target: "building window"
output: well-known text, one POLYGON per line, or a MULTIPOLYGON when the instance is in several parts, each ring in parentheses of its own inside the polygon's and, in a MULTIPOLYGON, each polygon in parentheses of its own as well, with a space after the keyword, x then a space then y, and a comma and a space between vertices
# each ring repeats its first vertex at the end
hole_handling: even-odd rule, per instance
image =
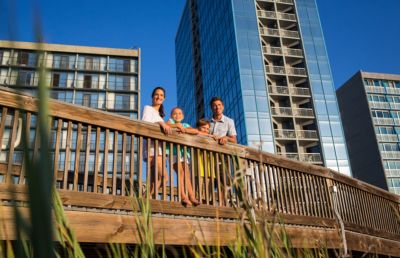
POLYGON ((16 84, 18 85, 25 86, 33 86, 34 82, 34 72, 32 71, 19 71, 16 84))
POLYGON ((127 59, 110 58, 109 65, 109 69, 110 71, 123 72, 131 72, 131 60, 127 59))
POLYGON ((74 67, 74 57, 72 56, 65 55, 55 54, 53 58, 53 68, 62 69, 73 69, 74 67))
POLYGON ((4 64, 3 63, 3 61, 4 51, 0 51, 0 65, 4 64))
POLYGON ((32 66, 30 67, 36 66, 37 62, 37 54, 35 53, 24 52, 20 52, 18 56, 17 63, 19 65, 28 66, 32 66))
POLYGON ((84 75, 84 80, 83 87, 88 89, 91 88, 92 84, 92 76, 90 75, 84 75))

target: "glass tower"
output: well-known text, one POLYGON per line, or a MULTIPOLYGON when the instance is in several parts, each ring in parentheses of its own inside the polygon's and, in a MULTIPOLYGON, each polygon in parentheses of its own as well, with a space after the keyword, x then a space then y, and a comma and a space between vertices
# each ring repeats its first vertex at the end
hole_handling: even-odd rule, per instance
POLYGON ((332 78, 315 0, 201 0, 187 0, 175 40, 176 48, 177 82, 178 103, 185 111, 189 122, 194 126, 196 119, 212 117, 209 102, 212 96, 220 96, 224 100, 225 114, 235 120, 239 143, 261 148, 266 151, 283 155, 289 158, 326 166, 347 175, 351 175, 332 78))

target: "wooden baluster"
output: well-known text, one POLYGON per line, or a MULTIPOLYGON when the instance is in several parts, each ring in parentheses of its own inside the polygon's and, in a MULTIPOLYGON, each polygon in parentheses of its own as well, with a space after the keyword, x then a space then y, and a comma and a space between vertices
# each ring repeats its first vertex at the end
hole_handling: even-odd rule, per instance
POLYGON ((308 190, 308 187, 306 181, 306 177, 307 175, 303 173, 301 173, 301 182, 300 182, 303 187, 302 190, 304 197, 304 206, 305 204, 306 215, 311 216, 312 216, 312 213, 310 205, 311 201, 310 194, 308 190))
POLYGON ((228 175, 227 168, 227 160, 225 154, 223 154, 221 155, 222 169, 222 185, 221 189, 223 196, 224 206, 230 206, 228 202, 228 193, 229 195, 228 189, 233 185, 229 184, 228 186, 226 179, 228 175))
POLYGON ((78 182, 79 172, 80 154, 81 144, 82 128, 82 124, 80 123, 78 123, 77 136, 76 140, 75 158, 75 162, 73 182, 73 187, 74 191, 78 191, 78 182))
POLYGON ((187 182, 190 177, 187 165, 187 147, 185 146, 183 146, 183 157, 179 156, 182 154, 179 152, 177 154, 177 162, 182 162, 179 160, 183 159, 183 164, 182 169, 184 169, 183 180, 184 178, 184 188, 185 196, 188 197, 188 186, 187 182))
POLYGON ((261 190, 260 188, 261 186, 259 174, 260 174, 259 164, 258 162, 254 162, 254 167, 253 165, 254 173, 254 184, 252 184, 256 187, 254 189, 254 193, 256 197, 254 200, 256 203, 256 208, 257 206, 260 210, 261 206, 260 200, 261 198, 261 190))
POLYGON ((326 218, 328 217, 326 209, 326 202, 324 192, 324 188, 322 178, 318 177, 314 177, 317 188, 317 190, 319 198, 319 204, 321 215, 322 217, 326 218))
POLYGON ((264 163, 260 163, 260 171, 261 189, 262 199, 263 209, 265 210, 269 208, 268 205, 267 195, 266 190, 266 177, 265 179, 266 173, 266 166, 264 163))
POLYGON ((97 127, 96 130, 95 150, 94 172, 93 179, 93 192, 96 193, 98 192, 98 181, 99 165, 99 161, 100 143, 100 136, 101 132, 100 127, 97 127))
MULTIPOLYGON (((171 202, 175 201, 175 192, 174 181, 173 156, 173 143, 169 143, 169 175, 170 181, 169 179, 170 191, 170 198, 171 202)), ((177 173, 179 173, 178 171, 177 173)))
MULTIPOLYGON (((54 178, 54 182, 57 182, 58 176, 59 156, 61 141, 60 143, 61 135, 61 130, 63 122, 62 119, 58 119, 57 122, 57 129, 55 143, 54 165, 54 172, 53 170, 54 178)), ((27 145, 29 141, 30 125, 30 113, 28 113, 27 116, 27 122, 26 127, 27 125, 26 131, 27 129, 26 136, 26 141, 27 145), (28 117, 29 115, 29 119, 28 121, 28 117), (29 124, 28 122, 29 120, 29 124)), ((29 148, 29 146, 27 146, 26 150, 30 149, 29 148)))
POLYGON ((313 195, 312 193, 313 198, 313 202, 314 212, 315 216, 321 217, 322 215, 320 208, 320 198, 318 194, 317 183, 316 185, 315 177, 314 175, 310 175, 309 178, 310 188, 312 189, 313 195))
MULTIPOLYGON (((141 198, 142 196, 142 185, 143 187, 142 180, 142 174, 143 146, 143 137, 141 136, 137 138, 138 142, 138 150, 137 159, 136 161, 138 165, 138 174, 137 178, 138 184, 138 191, 136 197, 141 198)), ((134 197, 134 174, 135 154, 134 156, 135 149, 135 135, 131 135, 131 139, 130 160, 130 176, 129 180, 130 184, 130 191, 129 195, 134 197)))
POLYGON ((210 152, 211 162, 211 194, 212 198, 213 206, 216 206, 217 205, 216 201, 215 188, 215 183, 216 169, 215 169, 217 165, 216 163, 216 159, 213 152, 210 152))
POLYGON ((113 154, 113 166, 112 183, 112 195, 116 195, 117 193, 117 172, 118 154, 118 131, 114 131, 114 144, 113 149, 114 153, 113 154))
POLYGON ((323 207, 324 217, 329 218, 331 217, 330 212, 329 214, 330 209, 329 205, 329 201, 327 197, 327 196, 329 189, 327 188, 326 181, 323 177, 319 177, 316 179, 318 179, 320 187, 320 191, 322 199, 323 205, 322 205, 323 207))
POLYGON ((3 137, 5 129, 6 120, 8 111, 8 109, 7 107, 3 107, 2 110, 2 114, 0 128, 0 155, 2 151, 3 137))
POLYGON ((305 216, 309 214, 307 214, 306 203, 306 198, 303 191, 304 191, 304 186, 302 182, 302 173, 297 171, 296 172, 296 176, 297 192, 299 199, 300 204, 299 206, 300 210, 300 214, 305 216))
MULTIPOLYGON (((27 161, 26 162, 25 156, 29 156, 29 149, 30 149, 29 142, 30 131, 31 121, 31 113, 27 111, 26 116, 25 132, 22 132, 26 135, 23 138, 21 135, 21 139, 23 146, 24 144, 24 151, 28 152, 28 153, 24 153, 24 154, 21 166, 21 171, 18 184, 24 184, 25 182, 25 165, 27 161)), ((58 168, 58 153, 57 156, 55 154, 55 158, 54 165, 55 169, 58 168)), ((56 141, 56 147, 60 148, 59 147, 56 141)), ((1 145, 1 140, 0 142, 0 147, 1 145)), ((55 179, 57 178, 55 174, 55 179)))
POLYGON ((231 156, 228 156, 227 158, 228 170, 225 174, 225 178, 227 178, 227 185, 230 186, 230 190, 226 192, 227 197, 231 204, 231 207, 234 207, 236 201, 237 203, 238 199, 237 197, 238 196, 234 197, 234 193, 236 196, 237 192, 237 190, 234 190, 234 179, 236 172, 232 166, 232 162, 231 156), (234 200, 234 199, 237 199, 235 201, 234 200), (233 174, 233 178, 232 176, 233 174))
POLYGON ((86 147, 85 151, 86 151, 85 155, 85 159, 84 176, 84 180, 83 191, 86 192, 88 191, 88 180, 89 168, 90 156, 91 138, 91 132, 92 126, 90 125, 89 124, 87 128, 86 141, 86 147))
POLYGON ((343 216, 342 219, 347 222, 351 222, 352 220, 349 213, 350 210, 347 193, 346 194, 344 186, 340 183, 337 184, 338 192, 337 194, 338 198, 338 204, 340 211, 341 215, 343 216))
POLYGON ((162 171, 159 172, 158 169, 158 165, 159 147, 158 141, 159 140, 155 139, 154 150, 154 199, 157 200, 158 198, 158 190, 159 173, 162 173, 162 171))
POLYGON ((165 201, 167 200, 167 181, 165 177, 165 175, 168 173, 164 170, 166 170, 166 143, 164 140, 162 143, 162 169, 163 167, 162 176, 162 200, 165 201))
POLYGON ((125 180, 126 180, 125 172, 126 160, 126 151, 127 139, 126 141, 127 136, 125 132, 124 132, 122 136, 122 151, 121 168, 121 195, 124 196, 125 196, 126 184, 125 180))
MULTIPOLYGON (((146 194, 151 200, 152 196, 150 193, 151 189, 151 153, 151 139, 149 138, 147 138, 147 157, 146 174, 146 194)), ((154 153, 152 154, 154 155, 154 153)), ((152 157, 154 158, 154 156, 152 157)))
POLYGON ((197 147, 196 150, 196 165, 197 169, 198 185, 198 189, 199 193, 198 197, 199 202, 201 203, 203 199, 203 193, 202 193, 204 181, 203 183, 202 180, 201 173, 204 173, 204 175, 203 179, 205 179, 206 168, 206 164, 203 163, 203 167, 202 167, 204 171, 201 171, 200 169, 200 165, 202 161, 202 159, 201 161, 202 155, 199 154, 201 153, 200 151, 197 147))
POLYGON ((295 207, 295 211, 297 215, 301 215, 302 214, 301 203, 301 199, 299 191, 298 178, 298 176, 297 171, 291 170, 292 178, 292 186, 294 202, 295 207))
POLYGON ((272 211, 275 200, 273 191, 272 187, 273 183, 272 185, 271 171, 272 169, 271 165, 266 164, 265 173, 266 184, 267 198, 267 206, 269 211, 272 211))
MULTIPOLYGON (((181 145, 177 144, 176 160, 177 170, 176 168, 177 176, 177 184, 178 194, 177 192, 178 197, 178 201, 181 202, 182 199, 181 198, 182 187, 183 187, 181 184, 181 173, 180 173, 178 164, 179 160, 180 146, 181 145)), ((172 148, 170 151, 171 156, 172 155, 174 155, 174 152, 172 148)))
POLYGON ((281 202, 280 185, 279 185, 277 177, 278 177, 277 167, 275 166, 273 166, 272 174, 273 178, 274 192, 275 190, 274 194, 276 195, 276 208, 278 212, 283 212, 283 210, 282 206, 283 206, 281 202))
POLYGON ((105 138, 104 155, 104 159, 103 178, 103 193, 106 194, 108 193, 108 163, 109 139, 109 129, 106 129, 105 132, 105 138))
MULTIPOLYGON (((11 135, 9 143, 9 153, 8 157, 7 174, 5 180, 6 183, 8 184, 12 184, 12 173, 14 157, 14 152, 15 146, 14 148, 15 143, 18 126, 19 116, 19 111, 15 109, 14 114, 13 122, 12 126, 11 135)), ((1 149, 1 145, 0 147, 1 149)))
POLYGON ((211 177, 212 172, 211 161, 211 156, 210 154, 209 159, 207 158, 208 152, 205 150, 203 150, 203 162, 205 170, 205 180, 206 204, 209 205, 210 203, 209 183, 210 179, 209 178, 209 174, 211 177))
POLYGON ((219 206, 223 206, 224 205, 222 200, 223 198, 221 190, 221 182, 220 177, 221 179, 220 167, 222 164, 219 159, 219 153, 216 153, 216 167, 217 173, 216 177, 217 185, 217 190, 218 200, 219 206))
MULTIPOLYGON (((72 128, 72 122, 70 121, 68 122, 67 131, 67 135, 66 144, 65 155, 64 174, 63 181, 63 185, 62 189, 67 190, 68 188, 68 182, 69 164, 71 152, 72 128)), ((38 132, 36 129, 36 137, 38 132)), ((35 141, 35 146, 36 144, 36 139, 35 141)), ((38 127, 39 126, 35 127, 38 128, 38 127)))
POLYGON ((287 202, 286 197, 284 193, 285 188, 283 184, 282 171, 280 167, 276 167, 277 177, 277 183, 279 187, 278 186, 279 192, 279 194, 281 202, 281 212, 286 213, 287 213, 287 202))
POLYGON ((293 175, 290 170, 286 169, 284 169, 286 177, 287 188, 289 204, 291 214, 298 214, 295 205, 295 200, 293 188, 293 175))
POLYGON ((367 203, 368 203, 367 195, 365 191, 361 190, 360 189, 361 200, 362 200, 360 204, 363 212, 364 212, 366 217, 364 221, 366 227, 372 228, 371 221, 370 213, 368 209, 367 203))
POLYGON ((189 174, 191 178, 192 189, 194 194, 195 198, 199 198, 197 194, 196 193, 196 185, 197 185, 195 181, 195 169, 194 162, 195 158, 194 151, 193 147, 190 147, 190 158, 188 163, 189 169, 189 174))
POLYGON ((347 196, 348 201, 349 199, 350 206, 348 210, 350 214, 351 218, 351 222, 357 224, 356 207, 356 205, 354 201, 353 196, 351 192, 351 187, 350 187, 346 185, 345 184, 344 188, 346 192, 347 196))

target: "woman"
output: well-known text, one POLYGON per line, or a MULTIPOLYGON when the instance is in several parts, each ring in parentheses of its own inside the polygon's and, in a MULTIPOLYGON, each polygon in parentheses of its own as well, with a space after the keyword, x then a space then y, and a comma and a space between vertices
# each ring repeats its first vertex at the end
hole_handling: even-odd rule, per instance
MULTIPOLYGON (((171 134, 172 130, 170 126, 164 122, 163 118, 165 115, 165 111, 163 105, 165 98, 165 89, 161 87, 156 87, 152 93, 152 105, 150 106, 148 105, 144 106, 142 120, 148 122, 155 123, 159 124, 165 134, 171 134)), ((155 157, 154 143, 152 141, 149 155, 149 164, 151 164, 152 171, 154 171, 155 160, 157 160, 157 184, 156 189, 159 189, 161 185, 163 176, 166 183, 168 182, 168 174, 165 169, 162 165, 162 149, 159 145, 158 154, 156 158, 155 157)), ((154 192, 154 175, 153 177, 153 181, 151 184, 151 188, 150 195, 152 196, 154 192)), ((145 151, 145 159, 147 158, 147 154, 145 151)), ((147 146, 147 144, 144 145, 147 146)))

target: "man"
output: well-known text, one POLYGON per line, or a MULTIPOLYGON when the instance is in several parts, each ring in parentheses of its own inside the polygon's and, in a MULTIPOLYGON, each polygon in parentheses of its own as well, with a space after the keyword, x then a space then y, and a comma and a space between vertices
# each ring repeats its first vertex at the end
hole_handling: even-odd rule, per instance
POLYGON ((222 145, 226 144, 228 142, 237 143, 236 131, 234 121, 228 117, 223 114, 224 109, 224 105, 222 99, 218 97, 213 97, 210 102, 211 109, 213 113, 210 123, 210 134, 218 136, 218 143, 222 145))

